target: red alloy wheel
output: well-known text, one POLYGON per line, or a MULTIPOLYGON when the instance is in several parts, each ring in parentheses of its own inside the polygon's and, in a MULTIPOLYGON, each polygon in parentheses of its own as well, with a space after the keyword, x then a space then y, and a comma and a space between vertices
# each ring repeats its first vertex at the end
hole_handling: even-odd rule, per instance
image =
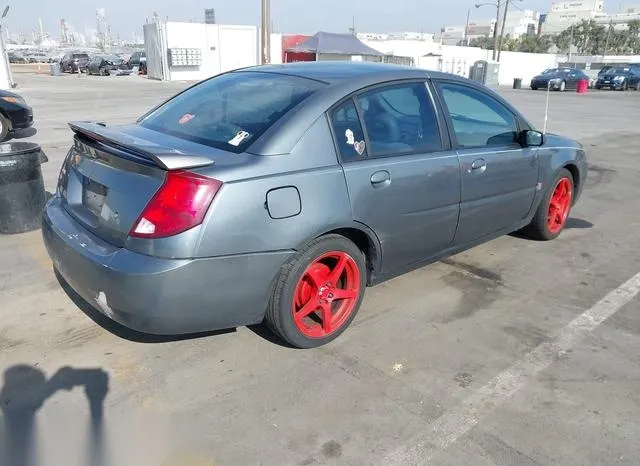
POLYGON ((321 338, 329 336, 341 328, 349 318, 356 307, 358 301, 360 286, 360 272, 354 259, 347 253, 340 251, 332 251, 323 254, 312 262, 303 273, 295 289, 292 309, 295 326, 303 335, 309 338, 321 338))
POLYGON ((563 177, 557 183, 549 202, 547 222, 549 232, 554 235, 558 233, 563 227, 567 219, 571 205, 573 193, 572 190, 572 183, 568 178, 563 177))

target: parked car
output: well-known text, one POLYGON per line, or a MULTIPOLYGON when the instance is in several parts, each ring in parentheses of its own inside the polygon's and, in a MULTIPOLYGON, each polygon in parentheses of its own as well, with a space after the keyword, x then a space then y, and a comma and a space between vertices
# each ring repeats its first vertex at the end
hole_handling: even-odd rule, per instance
POLYGON ((128 61, 129 66, 133 67, 140 66, 141 66, 142 63, 146 63, 146 52, 144 51, 135 51, 130 57, 128 61))
POLYGON ((76 136, 60 172, 56 194, 48 201, 43 216, 43 238, 60 278, 102 313, 128 327, 147 333, 174 335, 267 322, 274 332, 294 347, 307 348, 323 345, 340 335, 355 318, 366 288, 406 271, 522 228, 535 239, 552 240, 560 234, 587 178, 586 154, 578 142, 553 134, 541 134, 511 103, 480 83, 449 74, 387 64, 318 62, 252 67, 225 73, 194 85, 145 114, 133 125, 110 127, 100 123, 76 122, 69 124, 76 136))
POLYGON ((91 75, 100 75, 104 76, 115 75, 130 75, 133 71, 131 67, 127 65, 124 60, 114 55, 97 55, 92 57, 87 67, 87 73, 91 75))
POLYGON ((90 60, 90 56, 86 53, 78 52, 68 53, 63 56, 60 62, 61 70, 63 72, 77 73, 78 72, 86 72, 87 67, 90 60))
POLYGON ((543 89, 549 88, 556 91, 564 91, 570 89, 577 90, 578 83, 582 80, 590 81, 589 76, 583 71, 578 69, 564 68, 554 68, 545 70, 542 74, 535 76, 531 81, 530 86, 532 90, 543 89))
POLYGON ((42 52, 35 52, 28 54, 25 58, 27 59, 29 63, 50 63, 51 61, 51 57, 49 57, 46 53, 42 52))
POLYGON ((617 68, 610 68, 604 73, 598 76, 595 86, 598 89, 606 88, 623 91, 631 88, 636 90, 640 90, 640 67, 621 67, 617 68))
POLYGON ((24 64, 28 63, 28 61, 24 56, 17 54, 13 52, 8 52, 8 55, 9 63, 14 64, 24 64))
POLYGON ((33 126, 33 110, 26 102, 23 97, 15 93, 3 90, 0 90, 0 142, 5 141, 12 132, 17 129, 25 129, 33 126))

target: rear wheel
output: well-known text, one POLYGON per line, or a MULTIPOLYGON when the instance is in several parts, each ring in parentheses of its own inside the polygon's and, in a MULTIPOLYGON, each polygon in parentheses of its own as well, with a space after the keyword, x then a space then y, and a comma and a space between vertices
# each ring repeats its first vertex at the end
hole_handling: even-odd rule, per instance
POLYGON ((566 89, 566 81, 562 81, 560 85, 560 89, 559 87, 560 92, 564 92, 566 89))
POLYGON ((354 243, 339 235, 327 235, 313 241, 282 268, 266 313, 266 322, 273 331, 288 343, 299 348, 311 348, 323 345, 333 340, 343 333, 353 320, 362 302, 366 285, 366 268, 364 255, 354 243))
POLYGON ((557 173, 544 196, 532 221, 525 230, 527 234, 533 238, 541 240, 552 240, 559 236, 564 227, 569 216, 573 201, 574 191, 574 184, 572 174, 566 169, 561 169, 557 173))
POLYGON ((635 88, 635 90, 638 91, 640 91, 640 80, 636 83, 635 88))

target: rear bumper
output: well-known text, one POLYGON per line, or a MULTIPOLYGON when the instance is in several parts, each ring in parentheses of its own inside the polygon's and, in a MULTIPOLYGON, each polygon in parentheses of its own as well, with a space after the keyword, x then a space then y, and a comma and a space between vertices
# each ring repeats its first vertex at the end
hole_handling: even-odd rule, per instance
POLYGON ((273 281, 282 265, 294 251, 253 254, 197 259, 169 259, 147 256, 110 245, 86 230, 68 215, 60 203, 60 197, 54 196, 47 204, 44 210, 42 232, 45 245, 57 271, 77 294, 103 314, 128 328, 141 332, 160 335, 175 335, 230 328, 262 322, 269 299, 273 281))

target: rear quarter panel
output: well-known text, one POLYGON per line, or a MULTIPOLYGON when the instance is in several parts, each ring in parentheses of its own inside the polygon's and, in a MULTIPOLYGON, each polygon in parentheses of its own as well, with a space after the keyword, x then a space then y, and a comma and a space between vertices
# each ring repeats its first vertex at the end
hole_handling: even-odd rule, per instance
POLYGON ((343 172, 338 160, 326 117, 322 115, 312 124, 289 154, 269 156, 254 156, 251 163, 235 167, 203 169, 201 173, 216 177, 224 182, 211 207, 204 222, 196 257, 208 257, 295 249, 303 242, 327 231, 352 224, 352 214, 343 172), (286 218, 275 219, 271 217, 267 208, 267 193, 271 190, 283 187, 295 187, 289 193, 299 193, 301 209, 299 214, 286 218))

